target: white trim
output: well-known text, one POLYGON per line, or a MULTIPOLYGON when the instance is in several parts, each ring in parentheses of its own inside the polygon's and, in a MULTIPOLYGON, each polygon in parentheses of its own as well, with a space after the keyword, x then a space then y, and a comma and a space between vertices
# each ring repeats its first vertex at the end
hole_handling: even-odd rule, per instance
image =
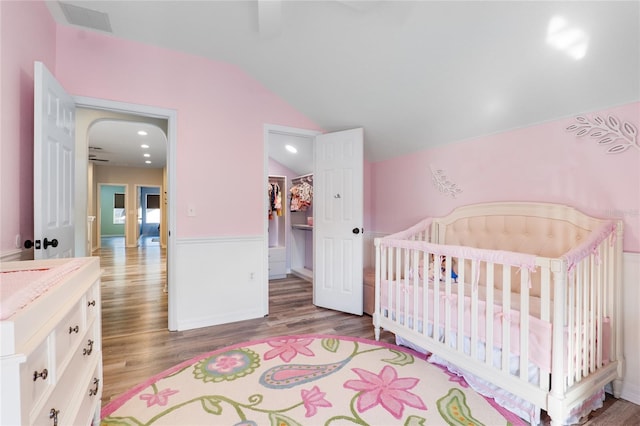
POLYGON ((269 289, 262 284, 267 280, 266 271, 267 257, 262 255, 266 241, 262 235, 234 237, 230 236, 207 238, 184 238, 175 240, 176 250, 175 254, 177 274, 182 282, 176 289, 178 320, 176 324, 177 330, 185 330, 262 317, 268 313, 261 304, 265 291, 269 289))
POLYGON ((17 249, 5 252, 0 255, 0 262, 18 261, 33 260, 34 257, 33 248, 29 249, 17 249))
MULTIPOLYGON (((111 100, 80 96, 75 96, 76 107, 99 109, 123 113, 134 114, 163 119, 167 119, 167 186, 166 190, 168 202, 167 212, 168 216, 167 245, 167 280, 168 302, 168 330, 177 330, 176 310, 177 302, 174 296, 177 283, 175 272, 175 257, 171 255, 175 252, 175 246, 174 239, 177 234, 176 219, 176 196, 177 172, 176 163, 177 141, 177 111, 172 109, 120 102, 111 100)), ((87 199, 86 187, 80 195, 76 194, 76 203, 84 202, 86 211, 87 199)), ((84 179, 87 180, 88 163, 84 168, 84 179)), ((83 228, 86 233, 86 225, 83 219, 83 228)))
POLYGON ((636 253, 624 252, 623 257, 623 334, 625 361, 624 375, 622 385, 621 398, 632 402, 636 404, 640 404, 640 365, 637 361, 640 350, 640 335, 637 330, 640 325, 640 311, 637 306, 640 299, 640 288, 638 284, 640 281, 640 253, 636 253))

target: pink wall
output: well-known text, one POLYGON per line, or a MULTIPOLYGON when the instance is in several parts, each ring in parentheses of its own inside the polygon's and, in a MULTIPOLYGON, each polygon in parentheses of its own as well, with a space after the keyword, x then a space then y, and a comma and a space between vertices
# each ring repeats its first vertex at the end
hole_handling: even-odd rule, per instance
POLYGON ((261 235, 263 231, 263 127, 265 123, 312 129, 319 129, 316 125, 235 66, 177 52, 66 27, 59 26, 57 34, 57 58, 56 76, 71 94, 149 105, 177 110, 177 182, 176 187, 177 237, 206 237, 228 235, 261 235), (187 217, 187 205, 194 205, 196 217, 187 217))
MULTIPOLYGON (((595 140, 565 131, 566 126, 575 123, 574 116, 568 118, 490 136, 480 137, 390 160, 374 163, 372 172, 374 229, 378 232, 398 231, 415 223, 423 217, 445 215, 457 206, 481 202, 502 201, 535 201, 561 203, 573 206, 588 214, 600 217, 621 217, 625 225, 624 251, 640 252, 640 150, 631 148, 621 154, 606 154, 607 146, 599 146, 595 140), (456 184, 463 191, 453 198, 440 192, 433 184, 430 167, 443 170, 449 181, 456 184)), ((597 114, 605 118, 610 114, 624 121, 628 121, 640 129, 640 102, 587 114, 591 118, 597 114)))
POLYGON ((0 92, 1 96, 0 105, 1 126, 0 131, 0 253, 16 250, 15 241, 16 235, 20 234, 22 241, 33 238, 33 69, 35 60, 41 61, 50 69, 55 69, 55 24, 45 4, 41 2, 12 2, 0 1, 0 92))

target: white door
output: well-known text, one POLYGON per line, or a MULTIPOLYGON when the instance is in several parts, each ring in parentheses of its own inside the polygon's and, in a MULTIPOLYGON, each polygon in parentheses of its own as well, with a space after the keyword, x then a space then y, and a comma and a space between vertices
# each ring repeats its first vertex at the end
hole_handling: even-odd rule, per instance
POLYGON ((363 314, 363 141, 363 129, 360 128, 316 136, 315 143, 314 190, 313 198, 314 204, 314 304, 322 307, 359 315, 363 314))
POLYGON ((75 148, 75 103, 53 76, 41 62, 35 62, 34 69, 34 247, 34 259, 41 259, 63 257, 73 257, 75 241, 74 232, 74 190, 75 148))

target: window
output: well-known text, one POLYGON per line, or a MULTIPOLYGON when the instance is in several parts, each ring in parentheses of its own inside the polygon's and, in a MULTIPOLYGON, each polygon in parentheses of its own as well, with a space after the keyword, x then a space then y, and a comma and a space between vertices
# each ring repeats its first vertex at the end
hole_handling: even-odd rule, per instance
POLYGON ((113 220, 113 224, 125 224, 125 219, 126 215, 125 208, 125 193, 114 193, 114 197, 113 220))
POLYGON ((160 222, 160 194, 146 194, 146 223, 159 224, 160 222))

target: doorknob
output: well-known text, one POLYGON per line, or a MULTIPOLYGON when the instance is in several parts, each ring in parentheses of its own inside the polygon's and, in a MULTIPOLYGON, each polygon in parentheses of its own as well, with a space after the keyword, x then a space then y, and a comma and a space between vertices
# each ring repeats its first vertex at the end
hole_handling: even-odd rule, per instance
POLYGON ((360 232, 364 232, 364 230, 356 227, 357 228, 353 228, 352 232, 355 234, 359 234, 360 232))
POLYGON ((54 248, 58 246, 58 240, 56 239, 52 239, 50 242, 46 237, 43 242, 44 248, 45 249, 46 249, 50 246, 54 247, 54 248))
POLYGON ((41 248, 41 241, 39 240, 35 240, 35 242, 31 240, 27 240, 24 243, 24 247, 27 249, 31 249, 29 248, 34 247, 36 250, 41 248))

